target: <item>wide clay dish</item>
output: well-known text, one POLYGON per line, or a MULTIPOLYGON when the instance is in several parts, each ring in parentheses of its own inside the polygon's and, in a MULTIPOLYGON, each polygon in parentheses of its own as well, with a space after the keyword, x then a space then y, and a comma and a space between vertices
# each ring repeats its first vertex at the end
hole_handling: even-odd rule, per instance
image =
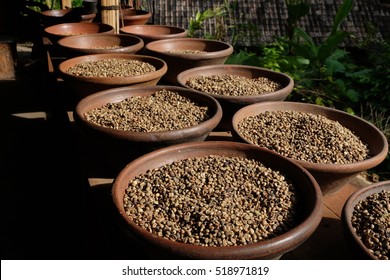
POLYGON ((48 10, 40 12, 42 22, 45 27, 63 23, 78 22, 92 22, 96 16, 96 14, 94 13, 88 13, 81 8, 70 8, 68 9, 48 10))
POLYGON ((151 86, 156 85, 161 78, 167 71, 167 65, 163 60, 153 57, 134 54, 92 54, 70 58, 59 64, 59 73, 69 87, 78 95, 80 99, 95 92, 117 87, 130 86, 151 86), (156 71, 149 73, 135 76, 119 77, 83 77, 67 73, 68 68, 83 62, 103 60, 105 59, 119 59, 136 60, 148 63, 152 65, 156 68, 156 71))
POLYGON ((165 39, 178 38, 183 38, 187 36, 188 32, 186 29, 180 27, 163 25, 147 25, 128 25, 120 28, 120 32, 124 34, 128 34, 140 37, 144 42, 145 45, 150 42, 157 40, 165 39))
POLYGON ((119 34, 87 34, 85 35, 79 35, 71 36, 60 39, 57 43, 65 53, 69 57, 80 55, 94 54, 107 53, 122 53, 133 54, 139 51, 144 47, 144 43, 142 39, 136 36, 131 35, 119 34))
POLYGON ((304 242, 315 230, 321 221, 323 208, 321 191, 313 177, 303 168, 288 159, 266 149, 242 143, 223 141, 207 141, 200 143, 188 143, 171 146, 150 153, 135 160, 126 166, 119 174, 114 181, 112 191, 113 200, 120 218, 119 222, 125 232, 136 242, 143 244, 145 250, 149 252, 153 258, 182 259, 278 259, 285 253, 294 249, 304 242), (124 194, 130 180, 150 169, 157 168, 163 165, 191 157, 203 157, 209 155, 235 156, 256 159, 272 169, 282 172, 289 181, 297 188, 297 192, 302 195, 303 207, 298 224, 290 230, 273 238, 248 245, 234 246, 200 246, 172 241, 150 233, 133 222, 125 212, 123 205, 124 194))
POLYGON ((223 117, 217 129, 222 130, 232 130, 232 117, 238 110, 245 106, 259 102, 270 101, 282 101, 292 92, 294 85, 293 79, 289 76, 283 73, 274 71, 264 68, 252 66, 238 65, 225 64, 223 65, 211 65, 192 68, 179 73, 177 77, 177 81, 180 86, 191 88, 186 83, 189 79, 199 76, 224 75, 235 75, 251 79, 260 77, 264 77, 280 84, 282 88, 273 92, 250 96, 226 96, 208 93, 217 99, 221 104, 223 111, 223 117))
POLYGON ((213 98, 207 95, 191 90, 174 86, 170 86, 156 85, 158 86, 138 87, 121 87, 100 92, 87 96, 80 101, 75 108, 74 115, 76 122, 88 136, 87 137, 92 140, 87 143, 95 143, 90 146, 97 146, 96 153, 106 153, 108 160, 113 168, 118 171, 132 160, 146 153, 150 152, 159 148, 181 143, 202 141, 206 138, 219 122, 222 116, 222 110, 218 102, 213 98), (147 97, 162 89, 176 92, 203 106, 210 108, 211 115, 209 119, 197 125, 177 130, 154 132, 137 132, 106 128, 92 123, 88 121, 84 118, 84 114, 90 110, 104 105, 110 103, 117 102, 133 96, 140 96, 147 97))
POLYGON ((366 143, 370 152, 370 158, 359 162, 346 164, 323 164, 291 159, 307 169, 315 177, 319 184, 324 195, 330 194, 337 191, 360 173, 366 170, 373 168, 379 164, 385 159, 388 152, 388 144, 384 135, 380 130, 370 123, 362 119, 339 110, 333 109, 328 107, 304 103, 279 101, 265 102, 249 105, 237 111, 233 118, 233 134, 236 139, 247 143, 251 143, 238 131, 238 125, 244 118, 268 111, 296 111, 321 115, 331 120, 337 121, 343 126, 354 132, 354 134, 358 136, 362 142, 366 143))
POLYGON ((233 48, 230 44, 217 40, 193 38, 176 38, 172 39, 166 39, 153 41, 145 45, 145 49, 150 55, 161 58, 167 63, 169 71, 164 75, 163 80, 170 84, 177 85, 177 75, 185 70, 201 66, 220 64, 224 64, 227 59, 233 52, 233 48), (195 54, 191 53, 172 53, 172 51, 183 51, 181 50, 203 51, 206 53, 199 53, 195 54))
POLYGON ((361 189, 352 194, 347 200, 344 205, 342 212, 342 218, 344 233, 348 240, 351 249, 355 254, 357 258, 364 259, 369 259, 378 260, 378 258, 369 250, 367 248, 356 233, 352 225, 351 219, 352 219, 354 209, 357 204, 361 201, 365 199, 369 196, 382 191, 390 191, 390 181, 383 181, 368 186, 361 189))
POLYGON ((137 25, 146 24, 152 16, 152 13, 148 11, 139 9, 129 8, 124 8, 126 9, 122 9, 122 12, 120 18, 120 25, 122 26, 133 25, 137 25))
POLYGON ((45 28, 44 31, 45 35, 50 39, 52 43, 56 43, 60 39, 69 36, 89 34, 115 34, 115 29, 111 25, 103 23, 97 22, 73 22, 71 23, 63 23, 50 26, 45 28))

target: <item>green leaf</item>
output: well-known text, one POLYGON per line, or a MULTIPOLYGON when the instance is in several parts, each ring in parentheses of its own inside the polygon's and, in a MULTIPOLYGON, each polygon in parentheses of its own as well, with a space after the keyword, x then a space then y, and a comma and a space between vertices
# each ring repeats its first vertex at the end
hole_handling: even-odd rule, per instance
POLYGON ((288 24, 293 24, 299 20, 302 17, 308 14, 310 7, 309 3, 303 2, 296 4, 289 4, 287 0, 287 5, 288 17, 287 22, 288 20, 288 24))
POLYGON ((358 92, 352 89, 348 89, 345 93, 346 96, 353 102, 358 102, 360 98, 360 96, 358 92))
POLYGON ((337 32, 329 36, 323 44, 319 47, 318 52, 318 61, 322 64, 324 64, 325 60, 330 56, 332 55, 334 51, 345 38, 349 36, 350 33, 343 31, 337 31, 337 32))
POLYGON ((328 76, 332 77, 334 73, 341 72, 342 72, 346 69, 345 68, 344 64, 336 60, 332 59, 327 59, 325 62, 326 69, 327 73, 328 76))
POLYGON ((354 0, 344 0, 342 4, 339 8, 336 14, 333 25, 331 33, 332 34, 336 33, 338 31, 341 24, 343 22, 350 12, 351 11, 354 4, 354 0))

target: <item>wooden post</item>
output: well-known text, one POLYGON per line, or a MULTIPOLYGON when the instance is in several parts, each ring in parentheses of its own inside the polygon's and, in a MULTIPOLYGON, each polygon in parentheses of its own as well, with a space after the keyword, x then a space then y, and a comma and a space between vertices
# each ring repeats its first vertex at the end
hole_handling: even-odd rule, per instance
POLYGON ((116 31, 118 35, 120 30, 119 18, 120 4, 120 0, 101 0, 101 12, 102 22, 110 25, 113 26, 116 31))
POLYGON ((16 42, 14 39, 7 37, 0 37, 0 80, 14 80, 15 78, 16 53, 16 42))
POLYGON ((72 0, 61 0, 62 2, 62 9, 72 8, 72 0))

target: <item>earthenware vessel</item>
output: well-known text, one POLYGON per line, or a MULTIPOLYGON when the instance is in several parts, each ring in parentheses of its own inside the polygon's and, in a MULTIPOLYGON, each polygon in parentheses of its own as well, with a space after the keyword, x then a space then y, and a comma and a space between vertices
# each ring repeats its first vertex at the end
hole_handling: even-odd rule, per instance
POLYGON ((187 36, 188 32, 186 29, 180 27, 164 25, 157 25, 144 24, 140 25, 130 25, 124 26, 120 28, 120 33, 133 35, 139 37, 143 40, 145 45, 150 42, 157 40, 165 39, 178 38, 183 38, 187 36))
POLYGON ((248 143, 252 143, 245 138, 238 128, 238 124, 245 118, 269 111, 295 111, 314 114, 323 116, 331 120, 336 121, 353 132, 360 140, 368 146, 369 153, 369 157, 365 160, 353 163, 343 164, 324 164, 292 159, 293 161, 307 169, 314 177, 318 182, 324 195, 330 194, 336 192, 360 173, 376 166, 382 162, 386 157, 388 153, 388 143, 383 133, 376 127, 363 119, 339 110, 327 107, 305 103, 280 101, 272 101, 258 103, 246 106, 236 112, 232 120, 233 129, 232 133, 235 139, 248 143))
POLYGON ((262 77, 270 79, 271 81, 279 83, 281 87, 280 89, 272 92, 262 94, 247 96, 229 96, 225 95, 208 93, 217 99, 221 105, 223 110, 223 117, 220 123, 216 129, 230 131, 232 128, 232 117, 238 110, 245 106, 259 102, 270 101, 283 101, 292 91, 294 86, 294 82, 292 78, 286 74, 259 67, 242 65, 222 64, 224 65, 210 65, 192 68, 182 72, 177 75, 177 81, 180 86, 191 88, 187 83, 190 79, 198 76, 227 75, 233 75, 251 79, 262 77))
POLYGON ((271 151, 248 144, 225 141, 206 141, 201 143, 185 143, 163 148, 147 154, 129 163, 119 174, 115 179, 112 190, 112 196, 118 215, 119 224, 132 240, 143 245, 146 251, 155 259, 278 259, 285 253, 290 251, 302 244, 316 229, 321 221, 323 208, 321 191, 317 183, 310 173, 294 162, 271 151), (302 208, 299 212, 299 221, 295 227, 288 231, 275 237, 247 245, 235 246, 203 246, 174 241, 153 234, 136 224, 126 213, 124 207, 124 194, 129 185, 129 181, 149 170, 174 162, 193 157, 204 157, 211 155, 215 155, 240 157, 258 160, 271 169, 281 172, 295 187, 302 200, 302 208))

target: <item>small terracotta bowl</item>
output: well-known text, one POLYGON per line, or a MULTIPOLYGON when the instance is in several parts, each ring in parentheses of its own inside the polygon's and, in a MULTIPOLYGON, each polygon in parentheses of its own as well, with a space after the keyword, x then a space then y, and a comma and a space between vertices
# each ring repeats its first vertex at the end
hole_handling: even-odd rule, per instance
POLYGON ((209 94, 216 98, 221 104, 223 111, 223 117, 217 128, 219 130, 232 130, 232 118, 235 113, 236 112, 243 107, 255 103, 267 101, 283 101, 292 91, 294 86, 294 82, 292 78, 286 74, 259 67, 252 66, 223 64, 225 65, 211 65, 191 68, 178 74, 177 81, 180 86, 191 88, 186 83, 189 79, 199 76, 224 75, 236 75, 250 79, 255 78, 264 77, 281 84, 281 89, 273 92, 250 96, 226 96, 215 94, 209 94))
POLYGON ((44 29, 44 33, 48 36, 52 43, 56 43, 60 39, 69 36, 89 34, 115 34, 115 29, 111 25, 103 23, 97 22, 73 22, 69 23, 62 23, 47 27, 44 29))
POLYGON ((92 22, 96 16, 96 14, 94 13, 86 13, 82 9, 74 8, 70 8, 68 9, 49 10, 43 11, 41 13, 41 17, 43 25, 47 27, 50 26, 63 23, 78 22, 92 22))
POLYGON ((367 144, 370 154, 369 158, 360 162, 344 164, 324 164, 292 159, 293 161, 307 169, 317 180, 321 188, 324 195, 330 194, 336 192, 360 173, 376 166, 385 159, 388 152, 388 144, 385 136, 380 130, 370 123, 358 117, 349 114, 345 112, 327 107, 305 103, 278 101, 258 103, 246 106, 236 112, 232 119, 233 129, 232 133, 235 139, 248 143, 252 143, 239 132, 238 125, 243 119, 268 111, 296 111, 320 115, 324 116, 331 120, 337 121, 343 126, 354 132, 363 143, 367 144))
POLYGON ((156 85, 158 86, 138 87, 122 87, 99 92, 88 96, 82 99, 77 105, 74 112, 74 117, 77 124, 91 140, 87 142, 97 144, 96 153, 102 153, 106 152, 106 160, 115 172, 119 172, 124 166, 132 160, 146 153, 150 152, 159 148, 181 143, 190 142, 199 142, 205 139, 219 122, 222 116, 222 110, 218 102, 213 98, 207 95, 191 90, 174 86, 170 86, 156 85), (210 110, 210 118, 200 124, 186 128, 175 130, 155 132, 138 132, 107 128, 91 123, 84 118, 84 114, 92 109, 97 108, 109 103, 119 102, 125 99, 136 96, 147 97, 162 89, 164 89, 175 92, 182 96, 186 97, 202 106, 207 106, 210 110))
POLYGON ((361 189, 352 194, 347 200, 344 205, 342 212, 342 220, 344 233, 347 238, 351 249, 355 254, 356 257, 360 259, 369 259, 378 260, 378 257, 371 251, 367 247, 363 242, 360 236, 356 232, 352 225, 352 221, 353 213, 357 204, 361 201, 363 201, 368 197, 376 193, 380 193, 382 191, 390 191, 390 181, 383 181, 368 186, 361 189))
POLYGON ((87 34, 85 35, 79 35, 66 37, 61 39, 57 41, 58 46, 64 51, 66 56, 70 58, 75 56, 82 55, 108 53, 121 53, 134 54, 143 48, 144 44, 143 40, 137 36, 121 34, 87 34))
POLYGON ((139 25, 146 24, 152 16, 152 13, 148 11, 144 10, 131 8, 126 8, 128 9, 122 9, 122 12, 120 18, 120 22, 121 26, 134 25, 139 25))
POLYGON ((120 28, 120 32, 124 34, 128 34, 140 37, 144 42, 145 45, 150 42, 157 40, 165 39, 178 38, 183 38, 187 36, 188 32, 186 29, 180 27, 163 25, 147 25, 130 25, 124 26, 120 28))
POLYGON ((151 42, 145 45, 145 50, 151 55, 163 59, 167 64, 169 70, 163 78, 168 84, 178 85, 177 80, 177 75, 185 70, 201 66, 220 64, 224 64, 227 59, 233 52, 233 48, 230 44, 216 40, 193 38, 176 38, 172 39, 164 39, 151 42), (180 50, 206 51, 203 53, 193 54, 189 53, 168 53, 168 51, 178 51, 180 50))
POLYGON ((110 54, 95 54, 80 56, 68 59, 58 65, 58 70, 60 76, 65 82, 76 94, 80 99, 95 92, 117 87, 130 86, 149 86, 156 85, 161 78, 167 71, 167 66, 165 62, 158 58, 134 54, 127 54, 114 53, 110 54), (140 75, 123 77, 87 77, 79 76, 67 73, 69 68, 83 62, 104 60, 106 59, 117 59, 136 60, 148 63, 152 65, 156 68, 156 71, 149 73, 140 75))
POLYGON ((312 235, 321 221, 323 208, 321 191, 313 177, 304 169, 295 163, 271 151, 248 144, 226 141, 207 141, 200 143, 188 143, 171 146, 154 151, 139 158, 128 164, 115 179, 112 189, 113 201, 119 215, 119 223, 125 232, 136 242, 142 244, 145 249, 153 258, 160 259, 278 259, 284 254, 296 248, 312 235), (286 232, 275 237, 247 245, 233 246, 202 246, 174 241, 153 234, 138 225, 126 214, 123 203, 125 191, 129 185, 129 181, 148 170, 161 167, 166 164, 193 157, 204 157, 210 155, 235 156, 257 160, 272 169, 281 172, 295 187, 302 200, 302 211, 299 211, 299 218, 296 226, 286 232))

